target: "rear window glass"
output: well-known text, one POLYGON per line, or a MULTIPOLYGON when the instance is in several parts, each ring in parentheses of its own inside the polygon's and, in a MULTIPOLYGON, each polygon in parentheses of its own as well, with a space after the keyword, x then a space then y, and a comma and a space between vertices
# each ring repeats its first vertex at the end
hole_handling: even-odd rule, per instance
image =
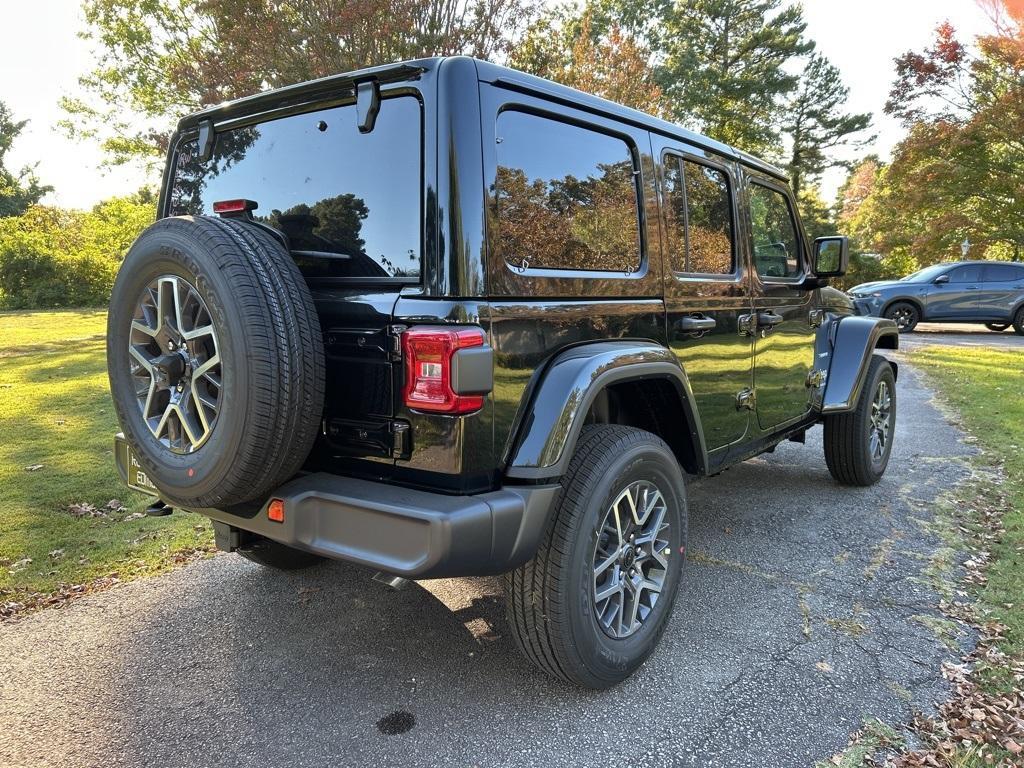
POLYGON ((497 120, 497 176, 494 194, 495 250, 510 265, 518 269, 533 268, 560 270, 635 272, 641 266, 638 203, 634 159, 628 143, 619 138, 524 112, 504 111, 497 120))
POLYGON ((258 202, 253 217, 284 232, 289 237, 292 254, 306 278, 402 278, 418 282, 421 268, 421 111, 417 98, 405 96, 383 100, 373 131, 364 135, 358 131, 355 105, 351 105, 297 115, 218 133, 212 159, 200 162, 195 139, 180 144, 170 195, 170 215, 212 215, 215 201, 244 198, 258 202))

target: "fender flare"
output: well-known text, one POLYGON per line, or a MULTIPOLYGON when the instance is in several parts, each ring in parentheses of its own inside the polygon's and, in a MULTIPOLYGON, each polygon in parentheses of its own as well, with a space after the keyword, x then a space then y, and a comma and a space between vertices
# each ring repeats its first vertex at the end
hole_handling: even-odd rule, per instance
POLYGON ((894 321, 882 318, 863 316, 849 316, 837 320, 832 331, 832 354, 822 406, 822 414, 840 413, 852 410, 856 405, 866 378, 872 355, 877 348, 898 349, 899 341, 898 328, 894 321))
POLYGON ((506 473, 509 478, 534 481, 562 476, 567 469, 588 412, 599 392, 610 385, 632 380, 658 378, 670 381, 677 388, 701 468, 707 468, 707 453, 690 383, 674 354, 668 349, 654 342, 634 341, 607 341, 589 343, 573 347, 558 354, 541 373, 539 380, 516 419, 517 433, 510 452, 506 473))

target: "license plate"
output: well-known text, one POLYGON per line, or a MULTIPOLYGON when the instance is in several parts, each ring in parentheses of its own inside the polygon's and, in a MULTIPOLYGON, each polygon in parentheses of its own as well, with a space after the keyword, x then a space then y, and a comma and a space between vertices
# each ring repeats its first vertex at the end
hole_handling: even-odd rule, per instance
POLYGON ((155 485, 151 482, 142 466, 135 456, 131 446, 126 443, 121 443, 122 449, 125 453, 124 465, 127 470, 127 485, 131 488, 152 495, 159 495, 159 492, 155 485))

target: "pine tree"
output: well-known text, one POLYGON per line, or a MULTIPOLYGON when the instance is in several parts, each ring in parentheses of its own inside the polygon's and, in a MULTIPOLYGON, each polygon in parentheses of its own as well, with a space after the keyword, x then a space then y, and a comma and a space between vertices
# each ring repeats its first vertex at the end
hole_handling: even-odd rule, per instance
POLYGON ((843 164, 830 155, 830 151, 845 145, 861 146, 873 140, 873 136, 854 141, 851 137, 868 129, 871 121, 871 114, 850 114, 842 111, 850 90, 843 84, 839 70, 820 54, 814 53, 786 107, 783 130, 790 140, 790 158, 787 165, 793 190, 799 196, 806 183, 816 183, 827 168, 843 164))
POLYGON ((667 20, 667 32, 664 37, 667 56, 659 77, 670 110, 675 118, 717 139, 754 153, 771 154, 779 147, 778 112, 780 99, 793 91, 798 83, 798 77, 785 71, 784 64, 792 58, 808 54, 814 46, 802 36, 806 27, 799 4, 782 7, 782 0, 680 0, 667 20))

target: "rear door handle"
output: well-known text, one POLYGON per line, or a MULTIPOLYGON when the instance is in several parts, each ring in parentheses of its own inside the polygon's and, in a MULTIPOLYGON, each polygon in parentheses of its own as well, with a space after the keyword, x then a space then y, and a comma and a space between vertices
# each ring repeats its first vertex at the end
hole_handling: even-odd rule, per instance
POLYGON ((771 328, 783 322, 784 317, 771 311, 758 313, 758 326, 771 328))
POLYGON ((696 316, 689 316, 681 318, 675 322, 674 326, 677 330, 686 332, 705 331, 713 329, 716 325, 716 319, 700 315, 696 316))

